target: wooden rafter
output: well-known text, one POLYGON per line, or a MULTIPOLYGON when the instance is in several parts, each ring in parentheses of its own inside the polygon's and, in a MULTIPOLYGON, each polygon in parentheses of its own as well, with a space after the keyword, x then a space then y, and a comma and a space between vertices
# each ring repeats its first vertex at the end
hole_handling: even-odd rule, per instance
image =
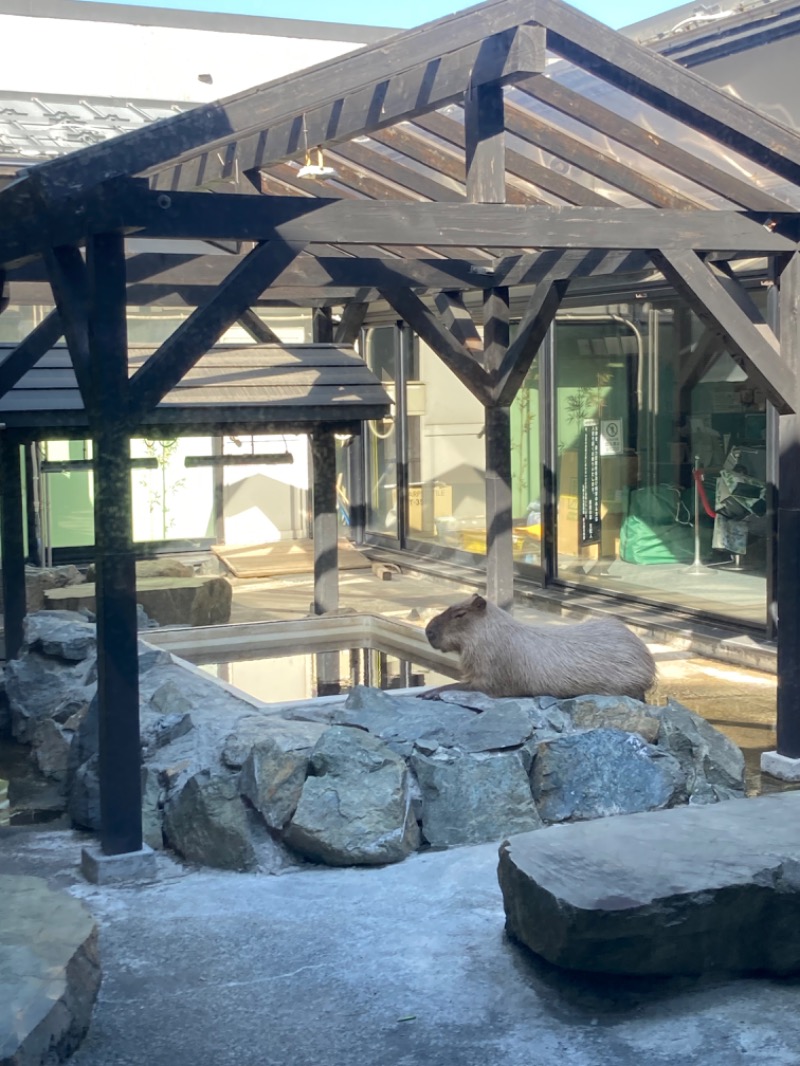
POLYGON ((257 297, 300 251, 300 246, 278 241, 257 245, 217 289, 213 298, 189 316, 133 376, 130 383, 131 417, 137 420, 149 409, 154 408, 228 328, 249 308, 257 297))
POLYGON ((740 284, 722 276, 693 252, 663 249, 653 253, 653 262, 707 327, 723 339, 727 349, 782 413, 793 411, 792 400, 796 393, 796 371, 782 359, 778 342, 746 293, 732 295, 731 288, 740 284))

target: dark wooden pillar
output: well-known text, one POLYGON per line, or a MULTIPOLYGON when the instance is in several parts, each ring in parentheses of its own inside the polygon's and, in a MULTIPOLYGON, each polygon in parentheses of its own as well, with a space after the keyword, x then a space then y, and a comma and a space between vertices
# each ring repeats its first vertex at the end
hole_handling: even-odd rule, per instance
MULTIPOLYGON (((513 602, 512 482, 511 465, 510 412, 508 406, 486 407, 485 416, 486 480, 485 489, 487 532, 486 582, 487 596, 490 601, 505 609, 510 609, 513 602)), ((508 288, 497 288, 484 294, 484 361, 487 370, 497 370, 507 351, 510 338, 508 288)))
MULTIPOLYGON (((791 759, 800 759, 800 568, 797 561, 800 548, 800 385, 796 381, 794 395, 790 400, 796 412, 780 416, 777 546, 777 753, 791 759)), ((796 374, 800 374, 800 253, 795 253, 787 262, 780 276, 780 334, 782 359, 796 374)))
POLYGON ((101 812, 101 846, 107 855, 141 850, 142 841, 138 662, 135 566, 132 537, 132 512, 130 462, 130 431, 125 415, 128 409, 128 375, 124 243, 122 235, 106 234, 93 237, 86 246, 90 296, 89 317, 89 348, 93 394, 90 399, 94 446, 96 599, 97 611, 99 738, 99 773, 101 812))
POLYGON ((323 614, 339 607, 338 567, 338 525, 335 481, 336 475, 334 432, 327 430, 317 430, 312 435, 311 442, 313 485, 314 602, 314 614, 323 614))
POLYGON ((25 563, 20 448, 18 442, 5 431, 0 431, 0 485, 2 489, 2 505, 0 522, 5 655, 6 660, 18 657, 23 643, 23 626, 26 609, 25 563))
MULTIPOLYGON (((505 609, 510 609, 513 602, 513 559, 511 521, 512 501, 511 490, 510 411, 507 406, 485 408, 485 438, 486 460, 485 491, 487 537, 486 574, 487 599, 505 609)), ((470 87, 465 100, 466 183, 468 199, 472 202, 505 203, 505 129, 503 89, 498 83, 470 87)), ((498 369, 509 347, 508 289, 499 288, 487 292, 484 298, 484 366, 489 371, 498 369)))
POLYGON ((513 602, 512 488, 510 433, 510 408, 506 406, 486 408, 486 425, 485 442, 486 464, 485 485, 487 520, 487 542, 486 575, 487 599, 505 609, 510 609, 513 602))

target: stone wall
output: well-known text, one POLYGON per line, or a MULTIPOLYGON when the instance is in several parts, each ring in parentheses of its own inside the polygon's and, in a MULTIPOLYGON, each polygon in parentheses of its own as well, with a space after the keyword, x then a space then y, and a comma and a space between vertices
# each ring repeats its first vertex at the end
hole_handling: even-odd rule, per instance
MULTIPOLYGON (((144 840, 153 847, 171 847, 189 861, 222 868, 279 872, 306 861, 340 865, 372 865, 398 861, 422 845, 447 846, 496 840, 545 825, 690 804, 703 804, 744 797, 744 760, 738 748, 701 718, 677 703, 654 707, 623 697, 491 699, 481 694, 449 691, 435 701, 359 687, 345 697, 287 705, 264 705, 164 651, 139 642, 144 840)), ((74 825, 98 829, 96 658, 93 625, 66 613, 42 612, 28 617, 23 658, 8 664, 5 679, 13 736, 29 745, 41 770, 59 783, 74 825)))

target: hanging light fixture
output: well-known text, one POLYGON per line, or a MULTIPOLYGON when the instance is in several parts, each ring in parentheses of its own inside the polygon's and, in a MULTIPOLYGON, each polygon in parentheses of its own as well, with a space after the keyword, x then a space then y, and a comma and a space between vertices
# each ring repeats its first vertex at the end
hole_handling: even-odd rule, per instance
POLYGON ((324 164, 323 152, 321 148, 316 148, 312 152, 307 150, 305 154, 305 159, 304 164, 298 171, 297 176, 300 178, 314 180, 324 180, 330 178, 335 178, 337 174, 334 168, 324 164))
POLYGON ((297 176, 304 179, 315 180, 323 180, 337 176, 335 169, 324 164, 323 152, 320 146, 310 150, 308 143, 308 132, 305 113, 304 113, 302 130, 303 134, 305 154, 303 166, 299 168, 297 176))

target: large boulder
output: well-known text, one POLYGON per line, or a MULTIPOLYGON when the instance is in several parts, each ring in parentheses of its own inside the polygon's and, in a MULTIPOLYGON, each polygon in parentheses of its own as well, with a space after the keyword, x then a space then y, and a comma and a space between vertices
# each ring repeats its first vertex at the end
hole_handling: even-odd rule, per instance
POLYGON ((745 795, 745 760, 742 752, 730 739, 701 717, 671 699, 665 707, 648 707, 648 712, 660 720, 658 747, 670 753, 680 762, 685 782, 678 797, 680 802, 701 803, 713 803, 722 799, 739 798, 745 795))
POLYGON ((240 777, 240 791, 260 814, 268 827, 281 831, 293 816, 301 797, 313 749, 326 729, 321 723, 275 720, 266 725, 262 719, 259 739, 254 743, 242 766, 240 777))
POLYGON ((37 726, 43 718, 56 716, 62 707, 88 702, 95 689, 93 660, 88 659, 69 665, 59 658, 52 658, 43 653, 29 652, 18 659, 8 661, 5 670, 5 683, 11 718, 12 735, 20 742, 29 743, 33 741, 37 726))
POLYGON ((537 954, 563 968, 620 974, 655 975, 761 971, 783 976, 800 972, 800 795, 799 791, 712 805, 690 806, 546 828, 536 833, 512 837, 501 846, 498 874, 504 901, 507 931, 537 954))
POLYGON ((306 779, 297 808, 285 832, 285 841, 305 857, 332 865, 375 865, 400 861, 419 846, 419 831, 413 811, 409 774, 405 762, 381 741, 358 729, 336 726, 326 730, 314 750, 311 762, 312 775, 306 779))
POLYGON ((649 707, 634 699, 623 696, 600 696, 588 695, 561 701, 560 708, 569 715, 573 725, 580 729, 614 728, 639 735, 648 743, 655 743, 659 737, 660 719, 651 713, 649 707))
MULTIPOLYGON (((136 596, 147 615, 161 625, 181 624, 195 626, 223 624, 229 621, 232 602, 232 586, 226 578, 219 576, 161 577, 147 578, 137 581, 136 596)), ((54 589, 45 594, 45 604, 48 608, 96 611, 95 584, 88 583, 79 587, 54 589)))
POLYGON ((589 819, 663 808, 674 803, 685 781, 678 759, 644 742, 638 734, 615 729, 598 729, 585 732, 565 735, 544 741, 537 748, 531 773, 531 788, 541 817, 547 823, 589 819))
POLYGON ((255 868, 257 861, 244 806, 238 791, 236 780, 231 776, 204 771, 194 775, 166 800, 164 812, 164 833, 168 843, 186 859, 216 868, 235 870, 249 870, 255 868))
POLYGON ((39 1066, 63 1061, 77 1049, 87 1032, 101 977, 96 925, 85 905, 63 892, 51 890, 39 877, 0 875, 0 990, 0 1062, 12 1066, 39 1066))
POLYGON ((416 750, 410 760, 422 794, 422 830, 425 841, 436 846, 476 843, 497 840, 511 832, 523 832, 538 828, 542 823, 532 799, 524 753, 516 750, 494 754, 440 748, 431 755, 416 750))

